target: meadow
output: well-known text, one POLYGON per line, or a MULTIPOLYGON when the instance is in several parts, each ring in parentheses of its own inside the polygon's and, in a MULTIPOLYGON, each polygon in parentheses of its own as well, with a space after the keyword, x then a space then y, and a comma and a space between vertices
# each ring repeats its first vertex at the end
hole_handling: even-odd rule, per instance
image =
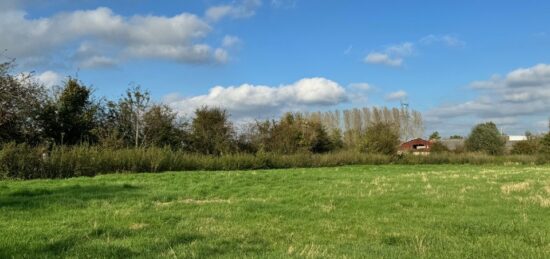
POLYGON ((550 258, 550 165, 359 165, 323 168, 232 171, 211 171, 117 174, 61 179, 0 181, 0 257, 32 258, 57 257, 80 258, 140 257, 191 258, 215 257, 236 258, 250 257, 273 258, 363 258, 367 257, 386 258, 428 257, 433 258, 550 258))

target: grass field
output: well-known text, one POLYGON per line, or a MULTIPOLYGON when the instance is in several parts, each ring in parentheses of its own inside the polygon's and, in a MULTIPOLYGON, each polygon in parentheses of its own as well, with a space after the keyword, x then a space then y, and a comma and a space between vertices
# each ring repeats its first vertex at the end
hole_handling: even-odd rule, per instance
POLYGON ((214 172, 179 172, 156 174, 118 174, 60 180, 0 181, 0 258, 9 257, 120 257, 162 257, 175 258, 198 257, 345 257, 349 258, 380 257, 392 258, 415 257, 462 258, 496 257, 501 258, 550 258, 550 167, 437 165, 411 166, 388 165, 384 166, 353 166, 332 168, 214 172))

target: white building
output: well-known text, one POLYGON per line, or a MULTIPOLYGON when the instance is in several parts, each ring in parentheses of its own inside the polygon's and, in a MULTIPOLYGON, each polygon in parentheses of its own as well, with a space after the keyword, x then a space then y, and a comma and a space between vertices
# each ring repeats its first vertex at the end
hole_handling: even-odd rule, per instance
POLYGON ((522 141, 527 140, 527 137, 525 136, 515 135, 517 136, 508 136, 508 141, 522 141))

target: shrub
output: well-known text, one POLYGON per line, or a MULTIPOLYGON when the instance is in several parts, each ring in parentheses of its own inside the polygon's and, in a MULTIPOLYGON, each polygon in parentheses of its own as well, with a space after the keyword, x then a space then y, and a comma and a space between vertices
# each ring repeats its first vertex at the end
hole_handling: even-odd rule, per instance
POLYGON ((399 135, 398 128, 394 124, 388 123, 380 122, 369 126, 365 132, 365 139, 362 148, 366 153, 377 154, 394 155, 397 151, 399 143, 399 135))
POLYGON ((511 151, 511 154, 526 155, 532 155, 537 154, 540 148, 539 149, 539 144, 537 140, 535 139, 528 139, 530 140, 520 141, 514 144, 511 151))
POLYGON ((438 141, 434 141, 436 142, 433 142, 430 148, 430 152, 433 153, 443 153, 451 151, 449 149, 449 148, 440 142, 438 141))
POLYGON ((540 145, 539 152, 543 155, 549 157, 550 157, 550 132, 548 132, 540 141, 540 145))

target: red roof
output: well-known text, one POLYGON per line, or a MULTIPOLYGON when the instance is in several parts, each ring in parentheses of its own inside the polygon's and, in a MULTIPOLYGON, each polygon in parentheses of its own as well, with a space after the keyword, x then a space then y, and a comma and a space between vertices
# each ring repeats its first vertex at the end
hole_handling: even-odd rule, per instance
POLYGON ((432 142, 419 138, 411 140, 410 140, 401 144, 400 147, 401 150, 410 150, 427 151, 431 148, 432 142))

